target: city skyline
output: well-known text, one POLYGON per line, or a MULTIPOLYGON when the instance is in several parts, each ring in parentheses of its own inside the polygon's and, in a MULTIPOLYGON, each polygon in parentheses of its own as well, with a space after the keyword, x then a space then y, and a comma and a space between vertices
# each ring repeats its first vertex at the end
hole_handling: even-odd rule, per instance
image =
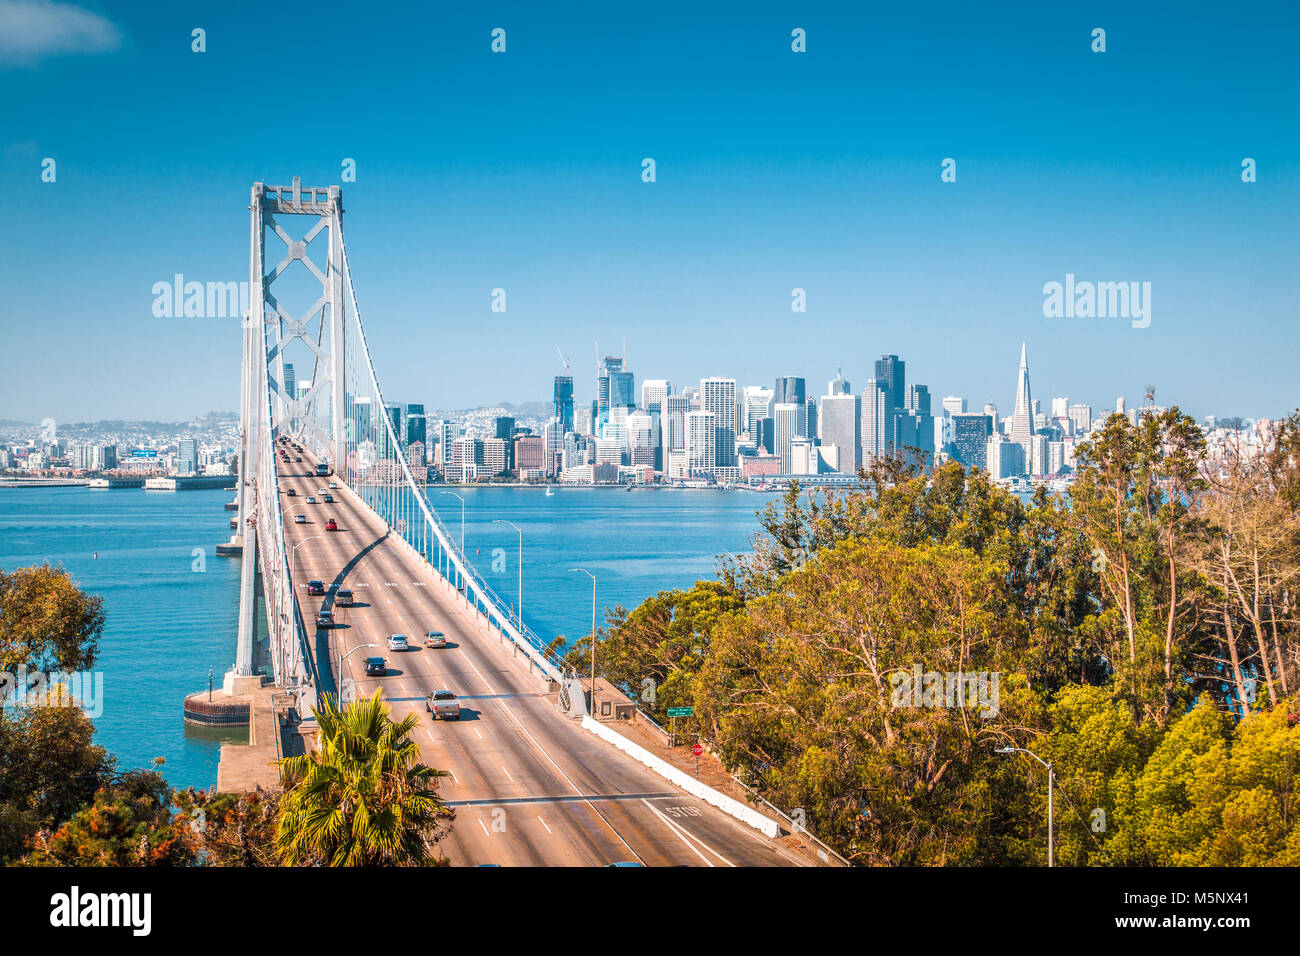
POLYGON ((934 35, 929 14, 745 6, 743 18, 713 8, 648 26, 619 11, 584 30, 536 9, 493 14, 510 32, 508 53, 490 52, 491 18, 471 9, 417 13, 404 32, 303 6, 321 24, 314 42, 348 44, 362 69, 334 106, 352 119, 347 129, 287 145, 273 115, 245 109, 252 91, 228 80, 242 61, 263 62, 258 88, 299 81, 291 40, 256 37, 240 27, 255 5, 238 2, 205 13, 208 49, 192 52, 190 13, 108 9, 120 42, 102 50, 34 57, 0 67, 8 117, 0 161, 10 247, 0 265, 0 327, 23 348, 0 387, 0 418, 81 417, 91 406, 109 418, 184 417, 232 407, 240 350, 237 318, 156 316, 159 284, 247 282, 246 223, 238 211, 253 180, 341 184, 360 282, 357 291, 390 392, 444 406, 537 400, 549 395, 557 342, 579 371, 626 336, 630 364, 677 382, 717 373, 756 383, 793 370, 820 381, 842 364, 847 378, 865 382, 869 357, 885 350, 908 356, 937 393, 1000 396, 1003 387, 984 373, 1021 340, 1029 341, 1041 380, 1097 405, 1151 385, 1196 416, 1282 414, 1295 406, 1287 357, 1300 349, 1294 211, 1300 204, 1300 141, 1294 125, 1275 123, 1297 98, 1289 19, 1267 30, 1268 4, 1250 24, 1192 9, 1172 23, 1142 11, 1107 10, 1108 52, 1090 51, 1091 22, 1063 10, 945 11, 950 29, 934 35), (1147 325, 1071 309, 1048 318, 1044 288, 1140 284, 1147 325), (75 271, 68 271, 68 227, 86 229, 75 271), (223 135, 210 117, 244 115, 239 135, 223 135), (1185 56, 1213 35, 1217 56, 1203 63, 1185 56), (791 27, 807 29, 807 53, 790 51, 791 27), (273 163, 248 155, 249 139, 267 144, 273 163), (1243 183, 1243 159, 1257 163, 1257 180, 1243 183), (423 104, 419 122, 409 122, 409 95, 423 104), (57 163, 56 181, 41 180, 45 158, 57 163), (655 160, 655 182, 642 181, 644 159, 655 160), (955 182, 943 182, 945 159, 955 159, 955 182), (700 355, 727 357, 701 369, 700 355))

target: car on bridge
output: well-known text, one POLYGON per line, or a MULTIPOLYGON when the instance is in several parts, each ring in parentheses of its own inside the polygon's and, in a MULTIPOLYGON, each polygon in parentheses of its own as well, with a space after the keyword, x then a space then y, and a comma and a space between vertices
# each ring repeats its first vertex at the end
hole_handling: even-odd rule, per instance
POLYGON ((306 497, 305 502, 308 504, 313 504, 317 503, 315 496, 310 496, 310 495, 306 497))
POLYGON ((410 649, 409 641, 405 635, 401 634, 391 634, 387 641, 387 646, 390 651, 398 652, 399 651, 406 651, 410 649))
POLYGON ((460 714, 460 706, 454 694, 447 690, 437 690, 426 699, 426 711, 430 713, 435 721, 439 718, 459 720, 460 714))
POLYGON ((327 492, 321 496, 321 500, 325 503, 333 503, 334 501, 333 495, 327 492))
POLYGON ((353 592, 349 589, 340 589, 336 592, 335 601, 335 605, 342 607, 352 607, 354 604, 354 597, 353 592))
POLYGON ((316 623, 318 628, 334 628, 334 618, 332 612, 324 610, 317 612, 316 623))
POLYGON ((295 488, 289 488, 286 493, 289 497, 296 497, 297 494, 295 488))
POLYGON ((336 481, 332 481, 328 484, 330 489, 338 489, 338 484, 336 481))
POLYGON ((307 520, 305 514, 296 514, 294 520, 296 524, 302 524, 307 523, 307 520))
POLYGON ((385 658, 381 657, 371 657, 364 660, 366 676, 387 676, 387 662, 385 658))
POLYGON ((302 462, 302 459, 303 460, 301 456, 295 456, 295 462, 302 462))
POLYGON ((439 649, 446 648, 447 642, 445 634, 441 631, 434 630, 426 632, 425 643, 425 647, 439 649))
POLYGON ((325 528, 326 531, 336 531, 338 530, 336 522, 333 518, 329 518, 326 523, 325 528))
POLYGON ((319 580, 310 580, 307 584, 307 593, 310 595, 324 595, 325 591, 323 582, 319 580))

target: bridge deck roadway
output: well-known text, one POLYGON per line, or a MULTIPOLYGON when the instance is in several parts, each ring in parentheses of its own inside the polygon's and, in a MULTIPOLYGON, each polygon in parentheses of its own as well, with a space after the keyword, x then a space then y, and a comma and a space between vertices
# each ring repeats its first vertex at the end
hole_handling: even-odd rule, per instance
POLYGON ((362 696, 381 688, 397 719, 414 710, 421 720, 414 735, 425 763, 452 774, 440 783, 440 795, 457 811, 452 833, 438 847, 456 865, 603 865, 618 861, 707 866, 808 865, 802 858, 671 784, 560 714, 539 676, 473 619, 434 572, 387 537, 385 524, 342 486, 333 503, 321 503, 317 492, 333 479, 315 477, 312 457, 296 462, 277 463, 287 548, 306 542, 296 552, 295 594, 304 620, 313 629, 318 608, 334 609, 337 628, 316 633, 323 683, 333 681, 339 655, 371 641, 381 647, 358 651, 344 662, 343 674, 362 696), (452 690, 461 700, 460 722, 433 721, 424 711, 424 697, 436 689, 452 690), (366 678, 362 661, 372 654, 389 658, 389 676, 366 678), (422 647, 423 632, 434 629, 447 633, 448 647, 439 651, 422 647), (413 650, 391 653, 384 644, 391 633, 407 634, 413 650), (333 608, 333 594, 341 586, 354 591, 356 608, 333 608), (307 595, 306 584, 313 578, 326 584, 325 598, 307 595), (324 531, 330 516, 338 523, 337 532, 324 531), (295 524, 294 515, 305 514, 307 524, 295 524), (306 495, 317 495, 317 504, 305 504, 306 495))

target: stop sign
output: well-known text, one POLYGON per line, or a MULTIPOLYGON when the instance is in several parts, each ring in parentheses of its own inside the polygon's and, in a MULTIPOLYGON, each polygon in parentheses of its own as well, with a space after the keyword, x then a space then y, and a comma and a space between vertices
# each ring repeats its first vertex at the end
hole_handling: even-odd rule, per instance
POLYGON ((691 753, 696 757, 700 756, 703 752, 703 748, 701 744, 696 743, 691 746, 691 753))

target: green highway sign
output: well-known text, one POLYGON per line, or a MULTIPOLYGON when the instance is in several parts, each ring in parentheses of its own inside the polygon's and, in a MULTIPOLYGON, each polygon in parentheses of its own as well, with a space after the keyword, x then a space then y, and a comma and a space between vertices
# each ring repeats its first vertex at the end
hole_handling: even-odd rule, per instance
POLYGON ((668 708, 667 712, 669 717, 686 717, 693 716, 693 707, 678 707, 676 708, 668 708))

